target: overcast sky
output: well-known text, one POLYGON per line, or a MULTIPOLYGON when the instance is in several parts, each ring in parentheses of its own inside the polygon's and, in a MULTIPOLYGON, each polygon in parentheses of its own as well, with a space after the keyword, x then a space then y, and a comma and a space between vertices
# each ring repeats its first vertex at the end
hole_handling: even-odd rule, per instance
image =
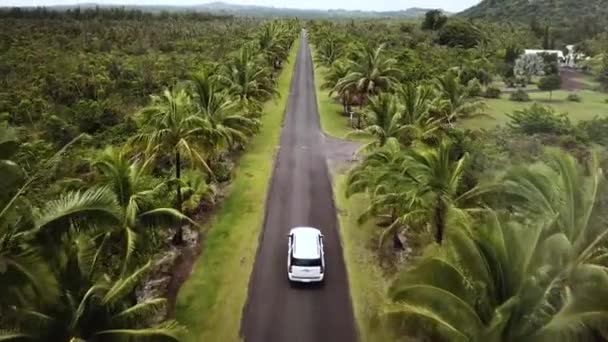
MULTIPOLYGON (((380 11, 405 9, 413 7, 436 8, 441 8, 448 11, 459 11, 469 7, 478 3, 481 0, 377 0, 373 1, 367 0, 224 0, 222 2, 240 4, 250 4, 268 6, 295 8, 341 9, 350 9, 371 10, 380 11)), ((213 2, 208 0, 101 0, 0 0, 0 6, 33 6, 66 5, 80 3, 127 4, 146 4, 189 5, 213 2)))

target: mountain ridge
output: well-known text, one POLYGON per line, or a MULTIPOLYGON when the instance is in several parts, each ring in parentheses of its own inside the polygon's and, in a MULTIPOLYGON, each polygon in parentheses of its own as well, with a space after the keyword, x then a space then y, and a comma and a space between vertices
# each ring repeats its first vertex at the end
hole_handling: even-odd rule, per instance
POLYGON ((483 0, 477 5, 471 7, 457 14, 469 18, 477 19, 498 20, 527 22, 534 20, 551 24, 558 24, 570 20, 579 20, 584 19, 608 17, 608 0, 483 0))
MULTIPOLYGON (((419 18, 432 9, 414 7, 403 10, 391 11, 374 11, 337 9, 308 9, 253 5, 231 4, 219 1, 190 5, 132 5, 110 4, 101 4, 93 2, 65 5, 43 6, 46 8, 59 11, 78 8, 84 9, 95 8, 116 8, 137 9, 151 12, 172 11, 176 11, 180 12, 184 11, 205 12, 213 14, 224 14, 239 16, 264 17, 272 16, 283 17, 342 17, 347 18, 351 17, 372 18, 419 18)), ((43 7, 41 6, 19 6, 25 9, 43 7)), ((447 14, 451 13, 443 11, 447 14)))

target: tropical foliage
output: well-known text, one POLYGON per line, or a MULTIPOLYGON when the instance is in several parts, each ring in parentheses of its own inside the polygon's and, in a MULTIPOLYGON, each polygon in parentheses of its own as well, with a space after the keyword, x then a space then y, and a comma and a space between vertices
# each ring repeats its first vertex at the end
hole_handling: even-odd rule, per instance
POLYGON ((57 13, 37 10, 26 15, 17 10, 2 12, 0 62, 3 85, 12 84, 0 90, 0 111, 7 111, 0 124, 0 271, 0 341, 118 341, 181 340, 185 329, 165 316, 169 302, 162 295, 137 291, 156 267, 155 255, 183 242, 182 226, 196 224, 191 217, 198 218, 216 202, 216 189, 231 178, 229 168, 219 178, 217 169, 231 164, 239 149, 245 148, 251 136, 257 132, 264 102, 276 95, 275 79, 298 31, 295 21, 251 21, 205 15, 154 15, 135 11, 99 10, 57 13))
MULTIPOLYGON (((558 78, 541 56, 522 55, 522 47, 540 48, 542 37, 524 26, 465 22, 443 16, 438 11, 428 13, 421 29, 411 25, 391 26, 385 23, 341 24, 316 23, 311 31, 318 67, 323 69, 323 87, 343 105, 345 114, 354 110, 358 120, 349 136, 364 136, 369 140, 358 153, 359 161, 346 175, 346 197, 361 197, 363 210, 356 213, 359 224, 373 222, 379 229, 368 238, 384 272, 393 283, 386 295, 386 305, 375 303, 376 312, 369 317, 380 317, 396 340, 481 341, 588 341, 605 339, 608 308, 604 302, 608 295, 606 208, 604 172, 606 161, 605 141, 601 136, 602 118, 573 125, 567 113, 556 113, 553 109, 537 104, 507 114, 507 125, 488 131, 463 129, 461 123, 465 118, 469 124, 486 109, 480 96, 500 97, 500 90, 493 85, 499 77, 525 86, 533 77, 548 73, 558 78), (374 34, 382 25, 383 37, 374 34)), ((556 87, 543 84, 540 89, 551 90, 556 87)))

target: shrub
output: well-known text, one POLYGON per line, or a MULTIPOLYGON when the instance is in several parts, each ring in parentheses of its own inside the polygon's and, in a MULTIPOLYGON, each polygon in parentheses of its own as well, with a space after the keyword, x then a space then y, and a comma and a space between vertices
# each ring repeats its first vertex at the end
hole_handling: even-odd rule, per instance
POLYGON ((511 101, 522 102, 526 102, 530 101, 530 99, 528 93, 521 89, 518 89, 518 90, 514 92, 510 95, 510 99, 511 101))
POLYGON ((605 134, 608 130, 608 118, 593 117, 595 118, 588 120, 580 121, 577 126, 577 127, 585 136, 591 142, 605 146, 608 146, 608 136, 605 134))
POLYGON ((573 93, 568 95, 566 100, 572 102, 581 102, 582 100, 580 96, 577 94, 573 93))
POLYGON ((453 47, 461 47, 467 49, 473 48, 478 45, 478 42, 482 41, 484 37, 483 32, 476 26, 470 22, 465 20, 458 20, 449 20, 438 32, 436 40, 438 44, 453 47))
POLYGON ((550 93, 550 99, 552 96, 552 91, 557 90, 561 88, 561 77, 558 75, 550 75, 540 79, 538 84, 538 88, 543 91, 549 91, 550 93))
POLYGON ((487 98, 496 99, 500 98, 501 94, 501 92, 500 88, 493 86, 489 86, 485 91, 483 95, 483 96, 487 98))
POLYGON ((478 79, 476 78, 472 78, 467 84, 467 95, 470 97, 476 97, 481 95, 482 93, 482 87, 478 79))
POLYGON ((508 126, 510 129, 516 132, 530 135, 539 133, 560 135, 565 134, 572 134, 575 130, 572 124, 566 114, 556 114, 552 108, 535 104, 530 107, 507 115, 510 119, 508 126))

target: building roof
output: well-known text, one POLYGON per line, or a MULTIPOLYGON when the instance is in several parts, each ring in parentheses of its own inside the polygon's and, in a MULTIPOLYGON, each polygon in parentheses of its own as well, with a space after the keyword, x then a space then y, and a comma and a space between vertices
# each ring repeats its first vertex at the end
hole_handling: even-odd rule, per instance
POLYGON ((541 50, 529 49, 525 49, 524 52, 524 54, 540 54, 544 53, 549 54, 556 54, 559 56, 557 57, 564 58, 563 51, 559 50, 541 50))

